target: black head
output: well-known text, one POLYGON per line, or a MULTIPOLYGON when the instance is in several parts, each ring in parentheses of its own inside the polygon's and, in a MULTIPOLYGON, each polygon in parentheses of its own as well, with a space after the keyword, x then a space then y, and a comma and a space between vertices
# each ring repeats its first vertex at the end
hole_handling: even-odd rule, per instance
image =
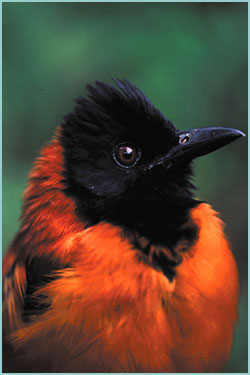
POLYGON ((70 169, 70 177, 78 184, 98 196, 112 199, 123 194, 126 189, 142 174, 148 171, 153 162, 160 155, 164 155, 177 141, 175 128, 149 101, 142 93, 128 82, 117 81, 116 82, 120 90, 98 81, 95 86, 88 86, 90 99, 80 98, 76 101, 75 113, 68 115, 63 126, 62 140, 66 153, 66 159, 71 162, 67 163, 67 169, 70 169))
POLYGON ((166 237, 166 227, 172 232, 187 219, 189 209, 198 203, 193 200, 193 187, 190 181, 191 173, 190 163, 193 158, 212 151, 238 137, 241 133, 232 129, 218 128, 212 128, 192 129, 188 131, 181 132, 153 106, 143 93, 127 81, 115 80, 118 89, 98 81, 95 86, 88 86, 89 98, 78 98, 74 113, 69 114, 62 125, 61 142, 64 148, 65 164, 65 191, 77 202, 77 213, 89 226, 100 221, 107 221, 131 229, 135 229, 155 241, 163 242, 166 237))

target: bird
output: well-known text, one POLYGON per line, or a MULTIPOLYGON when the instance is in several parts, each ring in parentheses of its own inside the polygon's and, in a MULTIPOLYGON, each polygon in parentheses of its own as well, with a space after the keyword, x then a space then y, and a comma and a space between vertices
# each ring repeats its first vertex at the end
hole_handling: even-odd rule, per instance
POLYGON ((193 160, 216 150, 245 135, 239 130, 223 127, 201 127, 179 131, 151 102, 141 91, 126 79, 114 79, 112 84, 97 81, 87 86, 87 95, 76 98, 74 107, 57 128, 51 141, 43 148, 32 167, 24 193, 20 229, 10 245, 3 262, 3 372, 153 372, 220 372, 228 360, 238 316, 239 283, 237 266, 224 231, 224 225, 218 213, 207 203, 196 198, 193 180, 193 160))

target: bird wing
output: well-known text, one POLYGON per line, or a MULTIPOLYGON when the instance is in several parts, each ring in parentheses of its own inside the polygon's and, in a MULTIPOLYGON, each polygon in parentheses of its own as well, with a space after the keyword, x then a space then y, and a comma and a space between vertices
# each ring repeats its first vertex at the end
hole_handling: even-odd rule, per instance
POLYGON ((29 367, 29 361, 26 362, 16 349, 14 343, 17 332, 21 331, 30 324, 37 317, 45 312, 50 305, 44 295, 37 296, 35 292, 40 290, 41 286, 45 287, 52 281, 58 278, 56 271, 60 270, 64 268, 61 264, 56 256, 49 255, 45 256, 40 254, 32 259, 25 255, 24 250, 20 244, 20 237, 17 236, 3 260, 3 302, 2 306, 3 318, 3 368, 4 372, 27 372, 29 367))
POLYGON ((21 318, 23 304, 27 282, 26 271, 24 263, 20 260, 19 260, 14 252, 10 250, 4 259, 3 264, 3 303, 2 308, 3 312, 4 332, 11 332, 22 325, 22 316, 21 318))

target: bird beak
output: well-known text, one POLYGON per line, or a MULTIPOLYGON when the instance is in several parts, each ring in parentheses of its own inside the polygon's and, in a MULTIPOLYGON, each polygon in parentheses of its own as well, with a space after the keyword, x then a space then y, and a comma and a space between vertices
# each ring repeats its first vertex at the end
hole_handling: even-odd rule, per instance
POLYGON ((160 163, 165 162, 169 163, 169 167, 176 162, 185 161, 189 161, 197 157, 207 154, 216 150, 226 145, 240 137, 245 135, 244 133, 238 130, 229 128, 219 127, 207 127, 205 128, 197 128, 189 130, 183 131, 177 133, 177 145, 173 146, 171 150, 166 155, 162 157, 160 163))

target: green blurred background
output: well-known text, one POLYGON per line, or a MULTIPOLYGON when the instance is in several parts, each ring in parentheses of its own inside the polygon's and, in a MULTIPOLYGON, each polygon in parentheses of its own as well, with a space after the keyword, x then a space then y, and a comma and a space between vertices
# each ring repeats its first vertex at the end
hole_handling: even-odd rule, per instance
MULTIPOLYGON (((110 77, 126 78, 143 90, 156 106, 181 129, 203 126, 219 126, 234 127, 247 133, 247 3, 3 3, 3 10, 3 250, 8 245, 19 225, 18 220, 21 208, 21 195, 26 183, 26 176, 39 150, 51 137, 55 128, 62 121, 62 116, 71 110, 73 98, 86 93, 85 85, 98 79, 110 82, 110 77)), ((196 182, 199 198, 212 204, 226 223, 226 232, 230 240, 239 268, 241 288, 239 323, 237 328, 231 358, 224 372, 247 372, 247 210, 247 138, 241 138, 234 143, 214 153, 196 161, 196 182)))

